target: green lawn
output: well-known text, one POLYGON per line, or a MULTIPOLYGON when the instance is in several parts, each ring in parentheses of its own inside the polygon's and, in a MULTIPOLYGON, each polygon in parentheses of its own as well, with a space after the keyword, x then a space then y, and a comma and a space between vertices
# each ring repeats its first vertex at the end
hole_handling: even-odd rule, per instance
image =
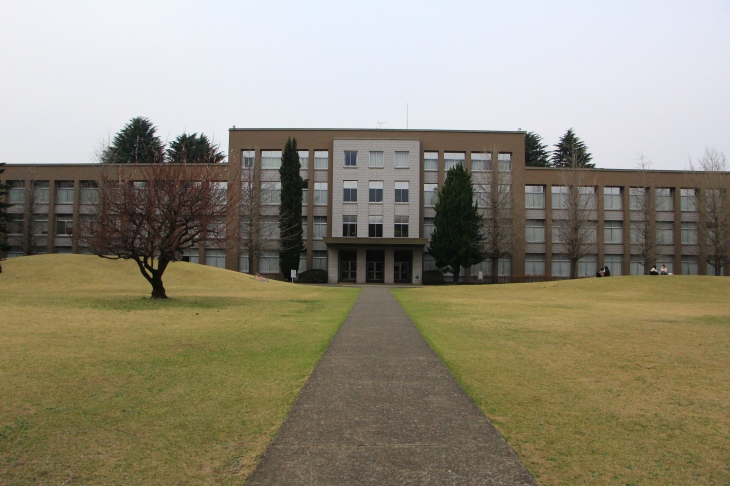
POLYGON ((0 484, 56 484, 73 483, 122 484, 240 484, 250 472, 279 427, 310 372, 357 297, 359 290, 294 285, 277 282, 261 283, 246 275, 188 263, 172 263, 164 278, 170 300, 150 301, 148 285, 133 263, 78 255, 46 255, 5 260, 0 278, 0 484))
POLYGON ((662 484, 730 484, 730 278, 673 276, 669 277, 623 277, 518 285, 455 286, 392 290, 439 355, 512 446, 541 484, 662 484))

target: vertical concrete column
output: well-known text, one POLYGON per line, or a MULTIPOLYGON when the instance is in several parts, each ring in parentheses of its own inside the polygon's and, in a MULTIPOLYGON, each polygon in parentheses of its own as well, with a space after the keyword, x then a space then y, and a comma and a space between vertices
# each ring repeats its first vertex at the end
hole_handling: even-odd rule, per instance
POLYGON ((386 248, 384 256, 384 284, 394 284, 394 248, 386 248))
POLYGON ((335 283, 339 282, 339 257, 338 250, 332 247, 328 247, 327 252, 327 263, 328 283, 335 283))
POLYGON ((357 248, 357 272, 356 283, 366 283, 366 272, 367 268, 366 259, 366 249, 362 248, 357 248))
POLYGON ((423 255, 424 251, 422 248, 417 248, 413 250, 412 257, 412 263, 413 267, 411 272, 413 284, 422 284, 423 255))

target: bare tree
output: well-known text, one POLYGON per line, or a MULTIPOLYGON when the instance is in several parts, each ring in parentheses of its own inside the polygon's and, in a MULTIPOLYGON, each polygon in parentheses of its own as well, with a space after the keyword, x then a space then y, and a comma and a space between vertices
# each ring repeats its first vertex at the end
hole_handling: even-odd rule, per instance
POLYGON ((113 259, 130 259, 136 262, 142 274, 152 287, 151 298, 167 298, 162 276, 170 262, 179 259, 183 251, 198 244, 202 240, 217 240, 223 248, 227 236, 225 229, 229 218, 228 205, 236 202, 236 191, 228 191, 219 179, 222 173, 213 166, 194 164, 152 164, 148 166, 116 167, 101 171, 99 185, 99 199, 94 219, 81 227, 81 238, 97 256, 113 259))
POLYGON ((514 177, 511 171, 501 170, 498 164, 498 151, 494 146, 491 151, 484 151, 487 161, 491 158, 493 162, 491 167, 486 167, 481 171, 472 171, 478 206, 482 215, 482 230, 484 237, 483 246, 484 254, 491 264, 491 283, 497 283, 499 275, 499 260, 512 254, 515 237, 513 222, 512 186, 515 182, 514 177))
POLYGON ((636 163, 639 171, 639 178, 638 185, 630 188, 630 209, 631 213, 630 224, 630 244, 632 254, 638 255, 642 258, 644 275, 648 275, 651 267, 655 264, 657 259, 660 255, 656 232, 656 213, 655 200, 652 196, 651 189, 652 183, 649 172, 652 164, 652 160, 641 153, 636 163))
POLYGON ((700 192, 696 200, 700 221, 698 231, 704 250, 706 261, 714 266, 714 275, 720 276, 724 267, 730 263, 730 176, 725 155, 713 148, 707 147, 702 157, 695 162, 690 159, 690 165, 696 185, 700 192))
POLYGON ((578 261, 585 256, 594 253, 596 249, 596 233, 597 229, 594 221, 596 208, 595 180, 590 174, 590 169, 580 168, 575 156, 571 156, 571 166, 561 170, 562 182, 560 196, 560 205, 553 211, 552 224, 552 231, 556 233, 558 242, 561 247, 561 252, 570 260, 570 278, 575 279, 578 275, 578 261))

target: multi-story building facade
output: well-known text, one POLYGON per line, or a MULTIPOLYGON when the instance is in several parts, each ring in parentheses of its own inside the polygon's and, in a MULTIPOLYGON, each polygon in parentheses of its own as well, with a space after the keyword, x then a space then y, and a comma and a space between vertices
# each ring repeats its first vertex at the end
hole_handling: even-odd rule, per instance
MULTIPOLYGON (((278 272, 278 240, 277 219, 281 187, 278 173, 283 145, 290 136, 297 139, 303 177, 307 182, 302 204, 306 253, 302 254, 299 271, 316 268, 327 270, 330 282, 420 283, 423 271, 437 268, 426 250, 433 227, 435 198, 450 168, 461 163, 472 173, 477 193, 488 189, 486 180, 498 173, 510 192, 512 239, 510 254, 498 262, 501 281, 568 277, 569 262, 555 224, 563 216, 566 187, 576 183, 575 175, 561 169, 524 167, 524 132, 419 130, 231 129, 229 133, 229 163, 218 166, 219 179, 231 185, 239 177, 256 187, 255 200, 238 218, 256 220, 258 242, 243 235, 224 248, 208 247, 204 242, 186 252, 183 259, 233 270, 275 276, 278 272)), ((578 262, 579 276, 594 276, 598 267, 608 266, 613 275, 644 274, 644 264, 636 240, 636 228, 650 223, 656 239, 656 263, 678 274, 712 274, 714 269, 706 263, 704 246, 698 237, 699 216, 692 173, 676 171, 580 170, 581 191, 593 236, 589 251, 578 262), (639 207, 641 201, 651 200, 651 208, 639 207)), ((73 229, 93 214, 100 168, 99 164, 29 165, 8 164, 0 179, 10 184, 11 221, 8 228, 11 256, 32 253, 88 253, 73 229)), ((464 279, 491 274, 491 265, 486 262, 464 270, 464 279)), ((134 167, 125 168, 131 181, 135 179, 134 167)))

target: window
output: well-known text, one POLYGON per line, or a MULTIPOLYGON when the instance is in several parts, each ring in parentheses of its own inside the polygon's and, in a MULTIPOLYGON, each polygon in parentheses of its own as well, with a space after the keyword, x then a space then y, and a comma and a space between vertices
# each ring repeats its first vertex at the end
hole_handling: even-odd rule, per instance
POLYGON ((586 255, 578 260, 577 265, 577 277, 592 277, 596 275, 597 269, 597 259, 596 255, 586 255))
POLYGON ((369 181, 369 203, 383 203, 383 181, 369 181))
POLYGON ((487 195, 490 194, 487 187, 485 191, 485 187, 477 184, 474 188, 473 203, 479 208, 483 208, 487 207, 488 202, 487 195))
POLYGON ((444 152, 444 171, 446 172, 460 164, 464 166, 465 157, 465 153, 455 152, 444 152))
POLYGON ((623 242, 623 228, 622 221, 604 221, 604 244, 619 244, 623 242))
POLYGON ((302 191, 302 205, 304 206, 308 205, 308 188, 303 188, 302 191))
POLYGON ((673 222, 657 222, 656 224, 657 244, 662 245, 669 245, 673 244, 673 222))
POLYGON ((500 172, 511 172, 511 153, 498 153, 498 167, 500 172))
POLYGON ((525 254, 525 275, 545 275, 545 254, 525 254))
POLYGON ((56 184, 56 204, 73 204, 74 200, 74 181, 58 181, 56 184))
POLYGON ((182 251, 182 261, 198 264, 199 262, 199 250, 196 248, 188 248, 182 251))
POLYGON ((531 185, 525 185, 525 208, 530 209, 545 209, 545 186, 531 185))
POLYGON ((325 249, 324 251, 320 250, 319 251, 315 250, 313 253, 313 261, 312 265, 314 269, 320 269, 327 270, 327 252, 325 249))
POLYGON ((261 190, 262 204, 271 205, 277 205, 281 203, 281 182, 263 182, 261 190))
POLYGON ((487 161, 490 160, 491 162, 491 154, 482 153, 478 153, 472 152, 471 154, 472 172, 479 172, 486 171, 488 166, 487 161))
POLYGON ((642 244, 647 239, 648 235, 646 235, 646 226, 644 222, 638 221, 631 221, 630 226, 630 244, 642 244))
POLYGON ((604 266, 607 266, 612 276, 618 276, 622 275, 622 269, 623 255, 604 255, 604 266))
POLYGON ((383 237, 383 215, 372 215, 368 217, 368 237, 383 237))
POLYGON ((438 152, 424 152, 424 171, 438 171, 438 152))
MULTIPOLYGON (((707 275, 715 275, 714 257, 711 262, 707 262, 706 269, 707 275)), ((727 271, 728 267, 724 265, 724 258, 720 258, 720 262, 719 266, 721 267, 719 275, 723 276, 727 275, 727 271)))
MULTIPOLYGON (((476 264, 471 267, 471 276, 477 276, 480 270, 484 276, 491 276, 492 272, 492 263, 491 259, 488 259, 476 264)), ((509 256, 498 259, 498 276, 509 276, 511 273, 511 260, 509 256)))
POLYGON ((327 216, 313 216, 313 239, 321 239, 327 236, 327 216))
POLYGON ((206 249, 205 254, 205 265, 220 268, 225 268, 225 251, 220 249, 206 249))
POLYGON ((383 151, 370 151, 369 168, 384 168, 383 155, 383 151))
POLYGON ((328 201, 328 190, 326 182, 314 182, 314 205, 327 205, 328 201))
POLYGON ((259 273, 265 273, 272 274, 279 273, 279 255, 278 251, 262 251, 259 257, 259 273))
POLYGON ((553 254, 552 259, 551 272, 553 277, 570 277, 570 261, 568 257, 564 255, 560 254, 553 254))
POLYGON ((300 161, 300 165, 302 170, 308 169, 309 165, 309 151, 307 150, 298 150, 299 159, 300 161))
POLYGON ((47 204, 49 201, 49 191, 50 186, 48 181, 36 181, 32 183, 34 202, 38 204, 47 204))
POLYGON ((239 254, 239 272, 246 273, 250 272, 250 263, 249 256, 248 252, 244 251, 239 254))
POLYGON ((397 237, 404 237, 402 238, 408 237, 408 228, 409 216, 403 216, 395 215, 394 218, 394 236, 397 237))
POLYGON ((436 218, 431 217, 427 217, 425 218, 424 219, 424 224, 423 237, 426 238, 430 239, 433 233, 435 226, 434 219, 436 218))
POLYGON ((343 202, 357 202, 357 181, 343 181, 343 202))
POLYGON ((255 150, 242 150, 241 158, 242 162, 242 168, 253 168, 254 166, 255 154, 255 150))
POLYGON ((314 166, 314 170, 328 170, 328 151, 324 150, 315 151, 314 166))
POLYGON ((8 202, 11 204, 25 204, 25 190, 23 181, 8 181, 7 183, 10 187, 8 194, 8 202))
POLYGON ((681 275, 698 275, 698 257, 693 255, 681 255, 681 275))
POLYGON ((344 165, 347 167, 356 167, 357 165, 357 151, 345 151, 344 154, 345 158, 344 159, 344 165))
POLYGON ((630 210, 635 211, 641 211, 645 208, 646 202, 646 193, 647 189, 642 187, 630 187, 630 210))
POLYGON ((80 204, 96 204, 98 201, 98 183, 95 181, 80 181, 80 204))
POLYGON ((307 226, 308 228, 307 216, 302 216, 301 221, 302 219, 302 237, 305 242, 307 239, 307 226))
POLYGON ((681 245, 698 245, 698 226, 696 222, 681 222, 681 245))
POLYGON ((8 220, 6 228, 7 235, 21 235, 23 231, 23 227, 24 223, 23 214, 8 214, 8 220))
POLYGON ((343 215, 343 232, 342 237, 357 237, 357 215, 343 215))
POLYGON ((425 252, 424 251, 423 258, 423 269, 424 273, 425 271, 438 270, 434 257, 429 254, 425 252))
POLYGON ((595 187, 586 186, 582 186, 578 188, 579 194, 579 203, 580 207, 585 209, 594 210, 597 208, 596 191, 595 187))
POLYGON ((278 220, 271 217, 265 217, 260 220, 260 235, 262 239, 276 240, 280 239, 280 228, 278 222, 278 220))
POLYGON ((48 235, 48 214, 38 214, 33 216, 32 225, 32 229, 33 235, 48 235))
POLYGON ((551 198, 552 209, 566 209, 568 200, 568 186, 551 186, 551 192, 552 200, 551 198))
POLYGON ((281 150, 262 150, 261 155, 261 169, 278 170, 281 166, 281 162, 282 154, 281 150))
POLYGON ((299 263, 297 271, 300 273, 306 271, 306 252, 302 252, 300 255, 299 263))
POLYGON ((409 152, 405 151, 395 151, 395 168, 409 168, 409 152))
POLYGON ((642 256, 638 255, 630 255, 630 275, 644 275, 644 260, 642 256))
POLYGON ((696 195, 696 189, 686 189, 682 188, 680 195, 680 201, 681 211, 686 212, 697 212, 696 195))
POLYGON ((73 231, 73 215, 69 214, 60 214, 56 216, 56 229, 55 234, 61 236, 68 236, 72 235, 73 231))
POLYGON ((545 220, 540 220, 530 219, 526 220, 525 233, 527 243, 545 243, 545 220))
POLYGON ((621 187, 604 187, 604 210, 621 210, 622 206, 621 187))
POLYGON ((424 186, 424 206, 428 207, 429 206, 435 206, 438 199, 438 184, 434 184, 426 183, 424 186))
POLYGON ((673 205, 672 188, 656 188, 656 211, 673 211, 673 205))
POLYGON ((395 181, 395 203, 405 203, 409 202, 409 181, 395 181))

